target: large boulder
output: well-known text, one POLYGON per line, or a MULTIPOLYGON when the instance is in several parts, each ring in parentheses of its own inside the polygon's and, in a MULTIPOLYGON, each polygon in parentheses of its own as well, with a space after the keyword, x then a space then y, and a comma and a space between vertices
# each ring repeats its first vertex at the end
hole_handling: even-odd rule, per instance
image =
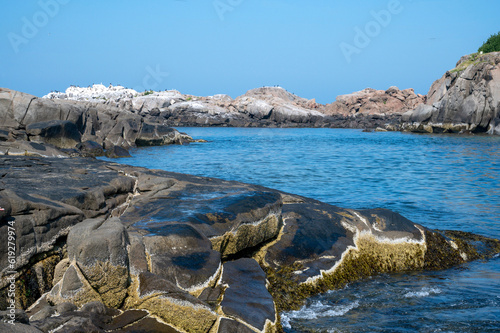
MULTIPOLYGON (((128 236, 123 225, 117 217, 105 221, 101 219, 92 219, 86 220, 74 226, 68 235, 68 256, 71 266, 61 281, 58 291, 71 290, 80 290, 84 293, 89 294, 91 290, 85 290, 84 286, 88 285, 100 296, 100 300, 107 306, 117 308, 122 304, 125 298, 129 281, 128 268, 128 254, 126 248, 128 244, 128 236), (78 270, 83 274, 85 281, 84 283, 78 275, 78 270), (72 278, 67 278, 68 272, 72 272, 72 278)), ((54 299, 54 303, 70 301, 75 304, 82 305, 90 300, 80 296, 77 292, 73 292, 69 297, 60 293, 54 299)))
POLYGON ((141 128, 135 141, 136 146, 156 146, 172 144, 180 144, 192 142, 192 138, 187 135, 180 133, 176 130, 167 126, 161 124, 157 124, 143 123, 141 128))
POLYGON ((36 98, 35 96, 19 92, 4 88, 0 88, 0 115, 2 115, 0 118, 0 126, 15 128, 17 128, 22 124, 31 103, 36 98))
POLYGON ((27 305, 50 288, 54 268, 66 250, 61 243, 67 236, 71 228, 87 218, 110 215, 112 210, 126 202, 135 187, 135 180, 105 168, 94 168, 99 162, 94 160, 24 157, 10 157, 1 157, 0 170, 2 177, 0 185, 0 206, 5 209, 0 212, 1 225, 0 229, 3 240, 7 241, 9 222, 15 226, 17 251, 15 265, 9 269, 8 264, 7 247, 0 249, 0 262, 2 266, 0 285, 0 289, 7 285, 6 274, 7 270, 16 270, 26 283, 18 279, 19 297, 17 301, 21 308, 27 305), (41 263, 38 272, 34 269, 35 265, 31 264, 35 258, 41 263))

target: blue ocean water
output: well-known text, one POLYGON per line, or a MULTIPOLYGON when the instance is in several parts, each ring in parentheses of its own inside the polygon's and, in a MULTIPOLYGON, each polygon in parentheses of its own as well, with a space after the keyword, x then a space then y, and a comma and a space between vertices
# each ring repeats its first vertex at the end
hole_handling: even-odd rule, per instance
MULTIPOLYGON (((366 133, 359 130, 331 129, 188 128, 179 130, 210 142, 186 145, 131 149, 133 157, 118 160, 118 162, 138 166, 253 183, 313 198, 346 208, 387 208, 398 212, 415 222, 431 228, 464 230, 500 239, 500 137, 486 136, 424 135, 394 132, 366 133)), ((332 332, 500 332, 500 257, 488 261, 471 263, 457 268, 439 272, 423 272, 400 275, 383 275, 349 285, 344 289, 311 298, 302 310, 283 314, 283 321, 286 332, 320 331, 332 332)))

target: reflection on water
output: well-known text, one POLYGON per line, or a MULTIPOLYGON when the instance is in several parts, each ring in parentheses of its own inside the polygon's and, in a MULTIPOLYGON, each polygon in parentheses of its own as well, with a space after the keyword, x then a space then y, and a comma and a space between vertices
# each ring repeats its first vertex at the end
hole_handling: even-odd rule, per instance
MULTIPOLYGON (((364 133, 358 130, 317 129, 182 128, 187 134, 210 141, 185 146, 151 147, 131 150, 132 158, 119 159, 120 163, 258 184, 310 197, 343 207, 354 208, 387 208, 398 212, 413 221, 432 228, 463 230, 500 238, 500 138, 485 136, 420 135, 399 133, 364 133)), ((381 277, 350 286, 346 289, 312 299, 303 313, 314 312, 318 317, 314 319, 302 319, 300 313, 289 314, 290 330, 301 331, 313 328, 341 332, 458 332, 469 331, 486 332, 500 327, 498 320, 500 316, 499 259, 483 263, 476 263, 463 270, 452 270, 438 273, 381 277), (326 306, 323 310, 317 312, 318 306, 326 306)))

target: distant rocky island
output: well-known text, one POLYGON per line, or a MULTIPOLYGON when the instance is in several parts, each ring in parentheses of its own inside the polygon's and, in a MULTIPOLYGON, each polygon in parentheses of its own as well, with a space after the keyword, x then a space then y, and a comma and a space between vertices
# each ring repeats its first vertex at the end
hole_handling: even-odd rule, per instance
MULTIPOLYGON (((454 69, 447 71, 443 77, 433 83, 427 95, 416 94, 412 89, 399 90, 396 86, 385 90, 366 89, 351 94, 338 96, 332 104, 320 104, 297 96, 280 87, 265 87, 254 89, 234 99, 227 95, 218 95, 203 97, 184 94, 174 90, 156 92, 152 91, 140 92, 119 86, 95 85, 85 88, 71 86, 64 92, 52 92, 41 98, 0 87, 0 104, 8 109, 0 122, 0 153, 7 153, 6 142, 16 141, 17 147, 10 147, 11 154, 26 148, 27 142, 50 143, 46 138, 49 133, 61 133, 54 122, 65 122, 64 131, 69 132, 73 131, 72 144, 63 144, 64 148, 74 148, 75 144, 90 141, 97 143, 112 156, 126 153, 111 147, 129 148, 138 145, 162 144, 187 142, 191 138, 170 131, 170 127, 196 126, 267 127, 310 127, 355 128, 384 131, 405 131, 423 133, 485 133, 495 135, 500 135, 500 51, 484 54, 478 53, 461 58, 454 69), (52 121, 49 129, 42 123, 52 121)), ((101 152, 93 142, 92 150, 101 152)), ((66 151, 61 155, 77 153, 66 151)))
POLYGON ((257 88, 235 99, 225 95, 198 97, 172 91, 139 93, 122 87, 96 85, 88 88, 71 87, 64 93, 55 92, 41 98, 4 88, 0 89, 0 231, 2 244, 15 244, 0 248, 0 311, 0 332, 281 332, 280 311, 299 308, 308 297, 378 273, 442 269, 480 258, 490 258, 500 253, 500 241, 464 232, 432 230, 385 209, 354 210, 337 207, 311 199, 259 186, 134 167, 96 160, 94 156, 127 157, 129 147, 191 143, 194 139, 171 126, 322 127, 357 128, 435 133, 477 133, 500 134, 500 52, 463 57, 457 66, 433 84, 427 97, 393 87, 385 91, 369 89, 338 97, 335 103, 324 105, 294 95, 279 87, 257 88))
POLYGON ((368 88, 351 94, 337 96, 335 103, 323 105, 297 96, 280 87, 265 87, 251 90, 233 100, 229 95, 218 95, 206 97, 184 95, 177 91, 151 92, 139 93, 133 90, 120 87, 96 85, 87 88, 69 87, 65 93, 53 92, 43 97, 54 100, 71 100, 99 103, 138 113, 160 116, 161 120, 172 126, 224 126, 247 127, 321 127, 378 129, 428 133, 475 133, 500 134, 500 51, 484 54, 478 53, 462 57, 453 69, 445 73, 443 77, 433 83, 427 95, 415 94, 413 89, 400 90, 396 87, 391 87, 385 91, 368 88))

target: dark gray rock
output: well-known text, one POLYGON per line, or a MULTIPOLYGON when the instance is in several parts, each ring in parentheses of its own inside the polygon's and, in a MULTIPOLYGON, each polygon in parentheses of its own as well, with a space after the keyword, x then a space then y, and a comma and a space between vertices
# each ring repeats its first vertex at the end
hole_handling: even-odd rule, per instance
POLYGON ((73 312, 77 310, 77 308, 74 304, 69 302, 65 302, 65 303, 58 304, 56 307, 57 312, 61 314, 65 314, 69 312, 73 312))
POLYGON ((167 333, 179 333, 181 332, 170 326, 160 322, 154 318, 149 317, 141 320, 134 324, 121 328, 119 332, 130 333, 160 333, 158 332, 167 333))
POLYGON ((143 240, 146 250, 150 257, 150 268, 152 272, 171 281, 186 290, 190 291, 204 288, 206 284, 213 280, 220 268, 221 262, 221 256, 219 252, 212 250, 210 241, 193 227, 186 224, 166 224, 158 223, 158 228, 153 228, 149 229, 150 233, 143 240))
MULTIPOLYGON (((21 307, 27 308, 45 292, 50 290, 28 314, 37 320, 30 324, 45 332, 57 329, 75 331, 82 329, 99 332, 108 330, 154 330, 157 326, 166 331, 172 329, 149 317, 154 316, 181 331, 236 331, 274 329, 277 311, 300 307, 304 298, 377 273, 446 268, 475 259, 490 257, 500 251, 500 241, 466 233, 428 230, 391 211, 381 209, 361 210, 344 209, 309 199, 254 185, 146 169, 82 158, 63 159, 0 156, 0 204, 4 210, 0 212, 0 235, 7 235, 7 222, 15 222, 18 248, 16 269, 25 283, 18 285, 21 307), (118 320, 111 308, 122 308, 148 311, 148 317, 141 312, 132 312, 128 321, 124 315, 118 320), (60 316, 50 315, 55 307, 60 316)), ((0 300, 4 300, 8 276, 5 270, 1 273, 0 300)), ((0 252, 3 267, 7 267, 7 252, 0 252)))
MULTIPOLYGON (((222 311, 229 316, 238 318, 256 328, 260 331, 264 331, 267 323, 274 323, 276 320, 275 306, 272 297, 266 289, 266 276, 256 261, 252 259, 247 258, 225 263, 222 278, 222 283, 227 286, 221 303, 222 311)), ((225 327, 231 326, 226 323, 225 327)))
POLYGON ((18 128, 22 124, 31 103, 36 97, 32 95, 26 94, 8 89, 0 88, 0 114, 2 115, 0 118, 0 126, 3 126, 13 128, 18 128))
MULTIPOLYGON (((21 140, 20 140, 17 141, 0 142, 0 155, 19 156, 25 156, 48 157, 68 157, 73 153, 69 150, 65 149, 59 149, 52 145, 21 140)), ((76 155, 78 156, 81 154, 75 150, 76 155)))
POLYGON ((14 321, 15 323, 28 324, 29 324, 29 318, 25 311, 21 309, 15 309, 12 311, 13 310, 0 311, 0 322, 14 321))
POLYGON ((104 150, 102 146, 96 142, 87 140, 81 143, 77 144, 76 149, 78 149, 80 153, 83 157, 93 157, 104 156, 104 150))
POLYGON ((219 327, 217 332, 220 333, 251 333, 255 332, 247 326, 235 320, 226 318, 222 318, 220 322, 219 327))
POLYGON ((46 306, 30 317, 30 321, 40 321, 50 317, 56 313, 56 308, 51 306, 46 306))
POLYGON ((67 333, 104 333, 105 331, 101 328, 94 324, 92 318, 80 317, 76 316, 70 318, 63 324, 59 331, 67 333))
POLYGON ((118 158, 131 157, 129 151, 119 146, 114 146, 111 148, 106 150, 105 152, 105 156, 109 158, 118 158))
POLYGON ((95 301, 94 302, 90 302, 82 306, 80 310, 78 311, 83 312, 99 314, 103 315, 107 313, 107 309, 105 305, 101 302, 95 301))
POLYGON ((223 291, 221 286, 217 286, 214 288, 208 287, 205 289, 203 291, 198 297, 198 299, 202 300, 204 302, 209 304, 213 306, 216 306, 220 297, 221 296, 223 291))
MULTIPOLYGON (((135 180, 120 174, 103 166, 102 162, 83 159, 60 159, 24 157, 1 157, 0 172, 2 179, 0 186, 0 203, 5 210, 0 212, 2 222, 11 221, 16 225, 17 259, 15 269, 19 269, 28 263, 30 259, 40 254, 50 252, 56 245, 57 240, 66 236, 70 228, 88 217, 109 215, 112 210, 125 202, 135 186, 135 180)), ((7 247, 0 249, 0 259, 4 272, 7 265, 7 247)), ((0 227, 2 238, 6 243, 7 231, 7 224, 3 223, 0 227)), ((37 294, 32 289, 31 294, 37 294)))
POLYGON ((60 290, 62 297, 70 299, 70 298, 84 287, 82 280, 75 267, 75 266, 71 265, 66 271, 63 277, 61 285, 57 287, 58 291, 60 290))
POLYGON ((283 213, 286 223, 280 241, 272 246, 266 253, 265 261, 273 265, 291 265, 296 262, 305 260, 309 258, 318 258, 307 263, 303 272, 297 275, 303 283, 307 278, 319 275, 321 269, 334 266, 348 246, 355 246, 352 238, 341 222, 345 211, 340 208, 309 199, 304 199, 297 203, 284 204, 283 213))
POLYGON ((5 141, 9 140, 9 132, 8 130, 0 129, 0 141, 5 141))
POLYGON ((250 188, 228 183, 207 186, 200 184, 198 179, 191 177, 181 191, 170 189, 135 198, 126 212, 121 219, 129 225, 155 233, 159 232, 163 226, 175 223, 188 223, 196 227, 196 229, 211 240, 213 247, 225 256, 234 254, 257 245, 276 236, 281 225, 280 214, 282 204, 280 195, 276 193, 260 191, 250 188))
POLYGON ((172 144, 179 144, 188 143, 194 141, 190 137, 185 134, 182 134, 175 130, 165 125, 158 124, 143 123, 140 131, 134 143, 138 146, 156 146, 172 144))
POLYGON ((117 330, 124 327, 128 326, 148 316, 148 312, 144 310, 128 310, 114 317, 110 322, 106 324, 104 328, 109 331, 110 330, 117 330))
MULTIPOLYGON (((23 93, 1 88, 0 93, 0 127, 9 128, 9 137, 17 140, 32 141, 43 143, 50 143, 59 148, 73 148, 82 141, 93 141, 106 147, 119 146, 127 149, 136 145, 136 140, 139 139, 138 143, 146 145, 161 144, 181 144, 191 142, 191 138, 165 126, 161 121, 160 114, 143 116, 117 107, 94 102, 43 99, 23 93), (23 131, 27 127, 27 135, 14 137, 16 132, 23 131), (146 126, 142 126, 145 119, 149 122, 146 126)), ((93 151, 95 147, 87 147, 93 151)), ((84 151, 85 156, 89 153, 84 151)))
POLYGON ((18 333, 46 333, 37 328, 29 325, 17 323, 14 325, 7 323, 2 321, 1 323, 0 321, 0 330, 1 332, 18 333))
POLYGON ((76 125, 70 121, 54 120, 44 122, 32 123, 26 126, 26 130, 31 141, 40 141, 51 144, 60 148, 72 148, 81 142, 81 135, 76 125))
MULTIPOLYGON (((99 295, 107 306, 117 308, 122 304, 127 294, 127 289, 129 282, 129 277, 127 245, 129 244, 128 237, 124 226, 118 218, 112 218, 105 221, 102 219, 91 219, 83 221, 72 228, 68 235, 67 243, 68 251, 68 257, 71 261, 75 261, 85 277, 86 280, 99 295)), ((61 285, 61 291, 65 288, 67 283, 66 278, 68 271, 67 271, 61 285)), ((70 286, 74 284, 74 281, 69 281, 70 286)))
POLYGON ((80 267, 85 266, 89 267, 93 266, 98 262, 109 262, 115 266, 128 266, 128 260, 126 248, 128 244, 128 238, 123 225, 118 218, 112 218, 105 221, 102 219, 91 219, 85 220, 73 227, 68 236, 67 245, 68 243, 68 256, 70 261, 76 260, 80 267))

